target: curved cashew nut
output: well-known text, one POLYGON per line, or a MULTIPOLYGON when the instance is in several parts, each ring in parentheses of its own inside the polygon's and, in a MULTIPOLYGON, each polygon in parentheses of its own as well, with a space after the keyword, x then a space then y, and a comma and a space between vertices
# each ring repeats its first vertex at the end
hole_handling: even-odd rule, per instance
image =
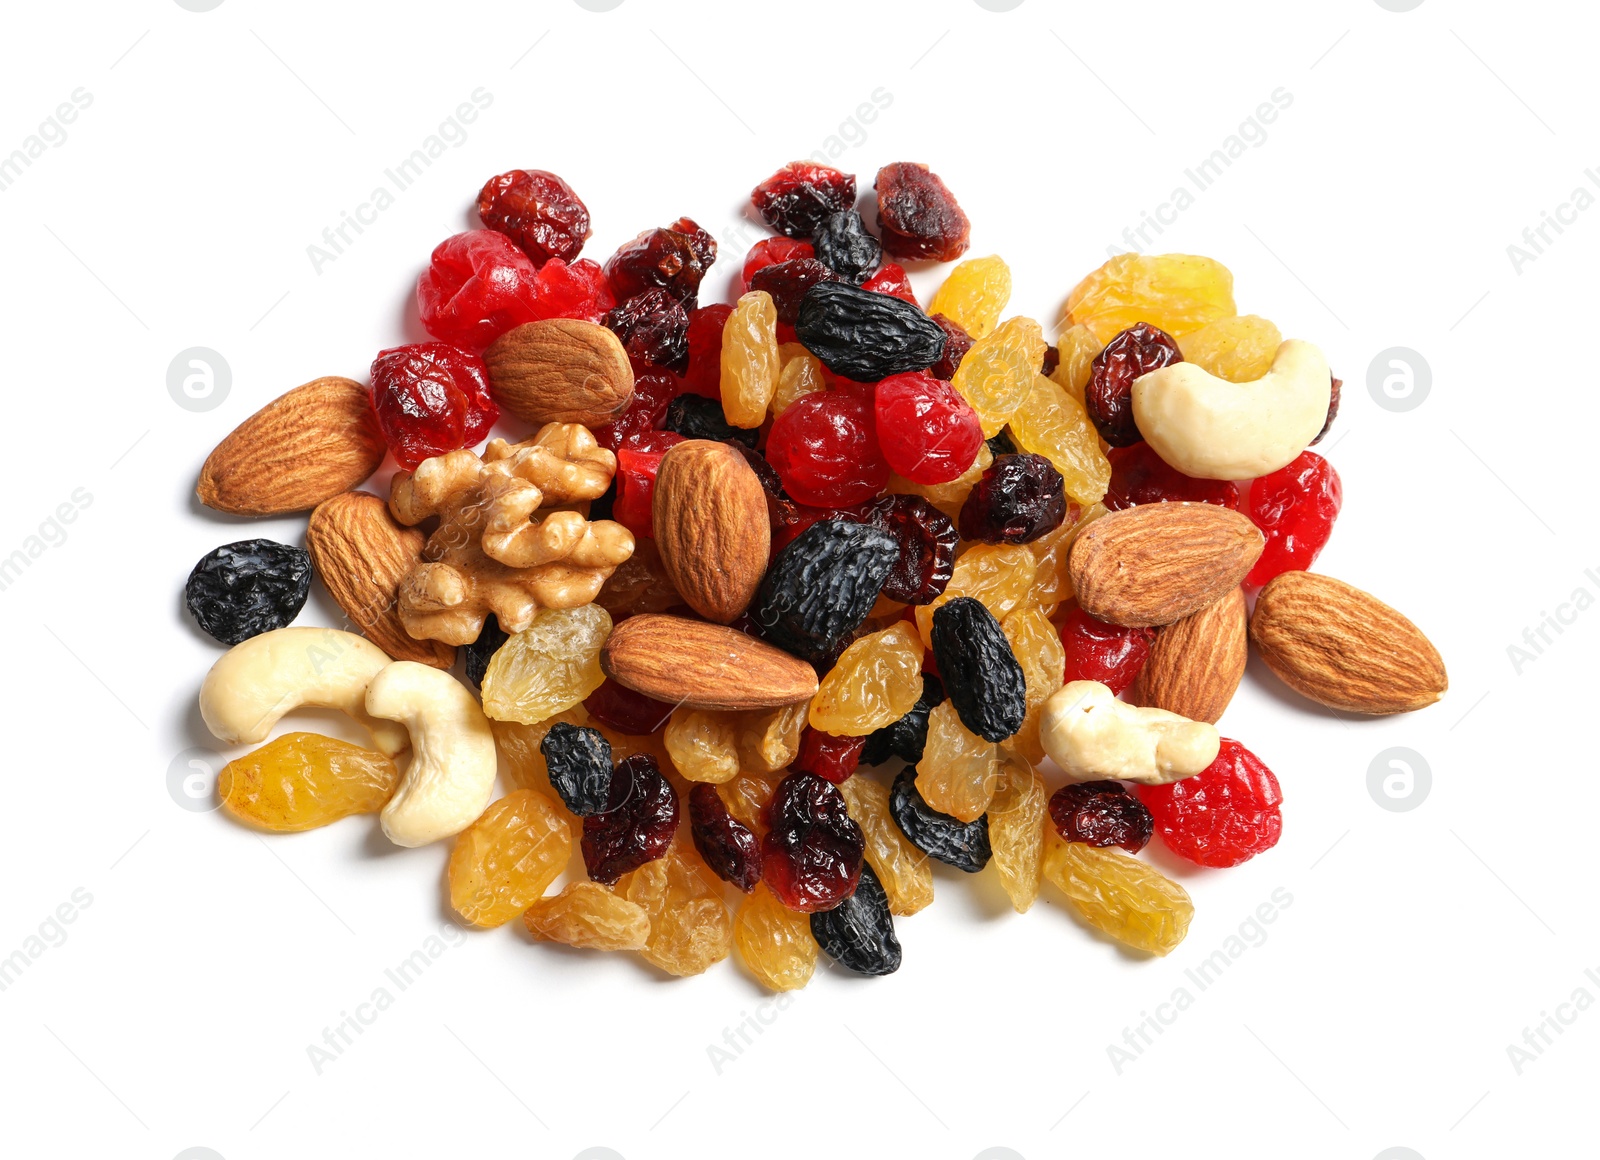
POLYGON ((1324 427, 1331 398, 1331 374, 1326 359, 1316 345, 1290 339, 1279 346, 1268 374, 1253 382, 1229 383, 1188 362, 1173 364, 1137 378, 1132 387, 1133 413, 1140 432, 1164 462, 1192 477, 1234 481, 1256 478, 1289 465, 1324 427))
POLYGON ((410 734, 414 753, 397 791, 380 813, 384 833, 399 846, 417 847, 460 832, 478 818, 491 799, 497 764, 494 738, 488 721, 471 692, 448 673, 414 662, 402 661, 389 664, 372 679, 366 695, 366 709, 372 715, 403 723, 410 734))
POLYGON ((405 729, 369 716, 364 706, 368 684, 392 660, 365 637, 327 628, 288 627, 256 635, 233 647, 214 664, 201 687, 199 704, 203 719, 217 739, 234 744, 262 742, 282 715, 301 706, 335 708, 355 719, 372 733, 377 748, 391 758, 405 750, 409 743, 405 729))
POLYGON ((1221 740, 1214 725, 1194 721, 1161 709, 1136 707, 1118 700, 1104 684, 1091 681, 1070 682, 1044 702, 1039 733, 1044 748, 1073 782, 1112 778, 1152 785, 1166 784, 1201 772, 1217 758, 1221 740))

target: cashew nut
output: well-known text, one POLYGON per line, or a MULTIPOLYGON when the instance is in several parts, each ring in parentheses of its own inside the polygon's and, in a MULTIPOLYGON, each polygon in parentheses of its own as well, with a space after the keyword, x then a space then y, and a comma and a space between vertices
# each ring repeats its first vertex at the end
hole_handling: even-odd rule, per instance
POLYGON ((478 818, 490 801, 496 772, 496 747, 489 722, 469 690, 446 672, 414 662, 402 661, 389 664, 373 678, 366 694, 366 710, 375 716, 403 723, 410 735, 414 755, 399 787, 380 814, 383 831, 397 845, 414 848, 460 832, 478 818))
POLYGON ((409 743, 404 728, 369 716, 364 706, 368 684, 391 660, 380 648, 361 636, 327 628, 287 627, 256 635, 233 647, 214 664, 201 687, 199 702, 202 717, 216 738, 234 744, 262 742, 283 715, 301 706, 334 708, 347 714, 371 731, 377 748, 391 758, 405 750, 409 743))
POLYGON ((1326 359, 1316 345, 1290 339, 1279 346, 1268 374, 1253 382, 1233 383, 1217 378, 1191 362, 1175 363, 1139 377, 1132 386, 1133 413, 1140 433, 1165 463, 1192 477, 1233 481, 1252 479, 1280 469, 1294 460, 1323 429, 1331 399, 1331 374, 1326 359))
POLYGON ((1201 772, 1217 758, 1221 741, 1214 725, 1194 721, 1161 709, 1136 707, 1118 700, 1104 684, 1091 681, 1070 682, 1044 702, 1039 733, 1044 748, 1071 780, 1121 779, 1151 785, 1166 784, 1201 772))

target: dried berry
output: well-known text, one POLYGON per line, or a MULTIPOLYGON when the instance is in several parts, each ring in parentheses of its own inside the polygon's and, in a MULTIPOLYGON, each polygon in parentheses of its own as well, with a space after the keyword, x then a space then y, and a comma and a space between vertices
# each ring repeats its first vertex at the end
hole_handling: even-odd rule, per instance
POLYGON ((987 336, 974 342, 952 377, 952 383, 978 414, 984 435, 992 436, 1005 426, 1025 403, 1039 378, 1037 370, 1045 344, 1042 329, 1036 321, 1021 316, 1008 319, 987 336))
POLYGON ((876 177, 878 221, 885 251, 895 257, 951 261, 963 254, 969 245, 970 222, 945 184, 925 166, 917 163, 901 162, 882 167, 876 177))
POLYGON ((585 881, 573 881, 558 894, 547 896, 536 902, 524 914, 524 924, 534 940, 554 942, 580 948, 610 951, 639 950, 645 947, 650 933, 649 915, 641 906, 600 885, 585 881))
POLYGON ((1336 470, 1325 459, 1307 450, 1285 467, 1253 481, 1250 493, 1250 517, 1266 538, 1266 545, 1245 581, 1250 585, 1264 585, 1285 570, 1307 570, 1326 545, 1342 505, 1342 485, 1336 470))
POLYGON ((581 848, 586 869, 591 880, 610 885, 625 873, 661 857, 670 846, 678 824, 678 796, 669 782, 662 776, 656 759, 643 753, 625 759, 615 767, 603 811, 584 818, 581 848))
POLYGON ((986 812, 997 788, 1000 768, 1000 753, 998 745, 975 735, 965 727, 952 704, 948 700, 930 709, 928 731, 923 756, 917 767, 918 789, 930 806, 961 821, 974 821, 986 812))
POLYGON ((605 263, 604 272, 615 295, 624 302, 653 288, 664 288, 680 301, 688 304, 694 300, 708 263, 704 261, 703 243, 691 235, 671 229, 646 230, 618 249, 605 263))
POLYGON ((861 503, 881 493, 892 475, 876 437, 873 400, 847 390, 815 392, 796 400, 773 423, 768 436, 767 457, 791 497, 800 503, 821 508, 841 508, 861 503))
POLYGON ((494 654, 508 640, 508 635, 500 628, 497 617, 491 613, 487 618, 476 640, 464 647, 466 675, 472 684, 481 687, 489 664, 494 654))
POLYGON ((689 796, 689 813, 692 837, 695 846, 715 875, 747 893, 760 881, 762 870, 760 843, 752 831, 731 816, 714 786, 699 782, 691 790, 689 796))
POLYGON ((929 373, 940 380, 948 381, 953 379, 965 356, 974 344, 975 339, 958 324, 941 314, 934 313, 930 317, 946 335, 947 341, 941 357, 929 369, 929 373))
POLYGON ((997 787, 987 812, 993 857, 992 862, 1016 913, 1026 912, 1037 898, 1041 877, 1041 867, 1048 794, 1044 781, 1028 764, 1009 754, 1003 758, 997 787))
POLYGON ((550 784, 570 811, 578 817, 589 817, 604 812, 608 801, 613 777, 613 760, 610 745, 597 729, 561 722, 552 726, 539 744, 539 750, 545 761, 550 784))
POLYGON ((810 915, 811 931, 820 948, 839 964, 856 973, 871 976, 888 975, 899 969, 902 959, 902 950, 894 931, 893 921, 886 893, 870 866, 863 865, 858 886, 853 894, 833 909, 810 915))
MULTIPOLYGON (((627 448, 641 451, 666 450, 656 443, 669 406, 681 389, 680 379, 664 370, 635 375, 634 393, 628 407, 610 423, 595 427, 593 433, 598 444, 614 452, 627 448)), ((595 515, 591 507, 590 519, 605 518, 595 515)))
POLYGON ((808 726, 802 734, 799 752, 794 762, 794 770, 814 774, 836 784, 842 784, 854 774, 867 741, 866 736, 839 736, 808 726))
POLYGON ((1063 477, 1046 457, 1034 453, 998 456, 969 494, 960 512, 959 532, 962 538, 993 544, 1000 543, 1019 544, 1036 540, 1058 527, 1066 518, 1067 508, 1063 477))
POLYGON ((994 436, 985 440, 992 456, 996 458, 1006 455, 1016 455, 1020 450, 1015 443, 1008 428, 1002 430, 994 436))
POLYGON ((1048 377, 1052 375, 1060 364, 1060 353, 1058 347, 1054 345, 1047 345, 1040 369, 1040 374, 1048 377))
POLYGON ((487 367, 481 358, 444 342, 415 344, 384 350, 370 367, 372 405, 385 440, 400 467, 413 471, 423 460, 484 441, 499 416, 499 409, 490 396, 487 367))
POLYGON ((1022 727, 1009 744, 1009 748, 1032 762, 1043 762, 1045 754, 1039 735, 1041 713, 1044 702, 1063 685, 1065 654, 1057 629, 1041 606, 1030 599, 1003 619, 1002 628, 1026 677, 1025 699, 1026 711, 1022 727))
POLYGON ((507 236, 538 266, 553 258, 569 262, 577 257, 585 240, 591 235, 590 215, 585 205, 565 181, 553 173, 540 170, 513 170, 488 180, 478 195, 477 208, 484 225, 507 236))
POLYGON ((809 238, 828 216, 854 206, 856 191, 855 177, 824 165, 799 161, 789 163, 754 188, 750 200, 763 219, 776 231, 793 238, 809 238))
POLYGON ((896 297, 915 306, 919 305, 906 272, 902 266, 894 263, 885 263, 870 277, 861 284, 863 289, 896 297))
POLYGON ((913 305, 891 295, 873 292, 841 282, 824 282, 814 285, 801 304, 795 328, 797 338, 834 373, 859 382, 874 382, 898 373, 925 369, 940 360, 947 339, 944 330, 913 305))
POLYGON ((742 287, 740 293, 747 292, 751 287, 751 278, 761 269, 798 259, 809 259, 815 256, 811 242, 779 236, 763 239, 754 244, 748 252, 741 270, 742 287))
POLYGON ((1324 425, 1315 438, 1311 442, 1312 446, 1319 443, 1326 435, 1336 419, 1340 405, 1342 390, 1342 380, 1334 377, 1331 384, 1331 390, 1330 403, 1324 425))
POLYGON ((666 725, 674 706, 646 696, 607 678, 583 703, 585 710, 594 722, 630 736, 647 736, 660 732, 666 725))
POLYGON ((534 303, 534 319, 567 318, 599 323, 617 303, 600 265, 590 260, 581 259, 569 265, 558 258, 552 258, 539 268, 533 279, 534 303))
POLYGON ((1154 822, 1169 850, 1202 866, 1225 867, 1235 866, 1275 846, 1282 834, 1281 791, 1276 777, 1253 753, 1234 740, 1224 738, 1215 762, 1195 776, 1168 785, 1139 788, 1139 797, 1154 816, 1154 822))
POLYGON ((1132 401, 1132 387, 1136 378, 1162 367, 1183 361, 1177 343, 1166 333, 1148 323, 1140 322, 1115 336, 1093 360, 1089 382, 1085 391, 1085 407, 1101 438, 1114 447, 1128 447, 1142 439, 1134 417, 1132 401))
POLYGON ((1025 676, 998 621, 983 603, 971 597, 958 597, 939 607, 932 616, 931 644, 947 695, 965 727, 986 740, 999 743, 1019 731, 1026 712, 1025 676))
POLYGON ((680 372, 686 368, 688 355, 687 338, 689 319, 682 303, 666 289, 649 290, 618 305, 605 316, 604 325, 618 336, 631 360, 680 372))
POLYGON ((916 787, 916 769, 908 764, 895 779, 890 792, 889 805, 893 819, 903 833, 917 848, 930 856, 967 873, 976 873, 990 861, 991 850, 988 819, 986 815, 965 823, 931 808, 916 787))
POLYGON ((889 599, 913 605, 927 604, 943 592, 951 577, 960 537, 952 521, 925 499, 911 495, 893 495, 881 497, 840 513, 842 517, 864 523, 889 533, 899 544, 899 557, 884 583, 881 593, 889 599))
POLYGON ((1193 363, 1215 377, 1238 383, 1254 381, 1267 373, 1283 338, 1278 327, 1267 319, 1253 315, 1237 315, 1216 320, 1177 338, 1184 361, 1193 363))
POLYGON ((448 863, 447 882, 451 906, 464 921, 478 927, 495 927, 511 921, 535 903, 567 865, 571 851, 571 834, 568 821, 549 797, 532 789, 517 789, 491 804, 471 825, 456 837, 448 863))
POLYGON ((1152 835, 1154 824, 1151 813, 1121 782, 1107 780, 1066 784, 1049 799, 1049 813, 1056 830, 1067 842, 1080 842, 1097 847, 1118 846, 1130 853, 1137 853, 1147 845, 1152 835))
POLYGON ((832 909, 854 891, 861 876, 865 842, 860 828, 850 817, 839 790, 829 782, 809 773, 796 773, 784 778, 778 785, 767 808, 768 831, 763 841, 763 879, 789 909, 808 913, 832 909))
POLYGON ((1239 510, 1241 505, 1238 486, 1232 482, 1194 478, 1183 474, 1163 461, 1148 444, 1141 442, 1131 446, 1112 448, 1107 457, 1111 467, 1111 478, 1103 500, 1107 510, 1121 510, 1135 505, 1163 502, 1200 502, 1239 510))
POLYGON ((720 398, 721 358, 724 329, 733 309, 731 305, 714 304, 691 310, 687 335, 688 365, 683 375, 683 386, 687 391, 713 398, 720 398))
POLYGON ((860 764, 877 765, 895 757, 914 764, 922 759, 927 736, 930 709, 946 700, 943 686, 938 677, 924 673, 922 680, 922 692, 912 710, 895 722, 878 730, 869 736, 860 756, 860 764))
POLYGON ((853 208, 829 215, 817 228, 813 236, 815 257, 842 278, 859 285, 877 270, 882 260, 882 245, 866 230, 859 214, 853 208))
POLYGON ((742 428, 758 428, 765 422, 769 406, 776 390, 781 368, 777 336, 777 314, 770 295, 755 289, 741 296, 725 324, 720 353, 719 395, 727 421, 742 428))
POLYGON ((653 498, 656 479, 667 447, 682 440, 682 436, 669 432, 656 432, 651 438, 650 446, 659 450, 636 450, 625 447, 617 452, 618 464, 614 478, 616 496, 610 517, 626 527, 637 537, 653 539, 653 498))
POLYGON ((759 437, 759 430, 755 428, 736 428, 727 423, 720 401, 693 394, 683 394, 674 398, 667 408, 662 424, 665 429, 679 434, 689 439, 720 441, 735 441, 753 450, 759 437))
POLYGON ((430 264, 417 283, 417 301, 423 327, 436 339, 470 351, 481 351, 507 330, 542 317, 536 304, 536 269, 533 263, 506 235, 490 230, 476 230, 454 235, 438 245, 432 253, 430 264))
POLYGON ((797 321, 802 301, 813 286, 825 282, 839 281, 841 276, 815 258, 799 258, 759 268, 749 279, 750 289, 764 291, 771 295, 776 309, 778 322, 792 327, 797 321))
POLYGON ((984 435, 976 412, 952 386, 922 370, 895 375, 878 382, 874 396, 876 432, 883 457, 894 472, 916 484, 931 485, 947 483, 963 474, 972 463, 984 435))
POLYGON ((1141 321, 1179 338, 1212 322, 1236 315, 1231 271, 1214 259, 1182 254, 1147 255, 1126 253, 1112 258, 1087 276, 1069 294, 1063 321, 1068 327, 1084 325, 1100 343, 1104 343, 1141 321))
POLYGON ((1147 660, 1153 636, 1152 629, 1117 626, 1098 620, 1074 605, 1062 622, 1060 634, 1065 654, 1064 682, 1095 681, 1105 685, 1118 696, 1130 687, 1147 660))
POLYGON ((941 604, 960 596, 969 596, 980 600, 998 620, 1002 621, 1025 601, 1031 591, 1039 567, 1031 545, 995 545, 977 544, 969 547, 960 555, 944 592, 929 603, 916 608, 914 615, 925 643, 932 643, 932 615, 941 604))
POLYGON ((312 573, 310 557, 304 549, 265 539, 252 539, 222 546, 202 557, 191 572, 185 586, 185 605, 200 627, 220 643, 234 645, 259 634, 287 626, 297 617, 308 597, 312 573))
POLYGON ((1041 375, 1034 377, 1032 388, 1009 420, 1009 430, 1019 450, 1045 456, 1062 475, 1067 498, 1084 507, 1100 502, 1105 493, 1112 469, 1101 447, 1100 439, 1082 404, 1057 383, 1041 375))
POLYGON ((682 235, 688 239, 691 250, 703 270, 709 270, 715 261, 718 250, 716 240, 709 232, 688 217, 679 217, 666 228, 682 235))
POLYGON ((578 704, 603 682, 598 656, 613 627, 609 615, 595 604, 568 609, 540 608, 526 629, 512 635, 492 657, 481 685, 484 711, 491 719, 535 724, 578 704))
POLYGON ((247 825, 274 832, 299 832, 323 826, 353 814, 377 813, 394 793, 399 781, 399 770, 383 753, 312 733, 288 733, 225 765, 217 776, 216 795, 226 812, 247 825))
POLYGON ((839 518, 816 522, 775 556, 750 612, 766 639, 794 654, 813 661, 823 659, 863 623, 880 593, 884 580, 899 559, 899 547, 893 537, 876 529, 839 518))
POLYGON ((687 976, 701 973, 730 954, 733 941, 732 923, 723 899, 723 888, 691 846, 683 844, 670 847, 662 857, 643 866, 618 883, 617 891, 644 909, 649 919, 649 933, 640 957, 671 975, 687 976))

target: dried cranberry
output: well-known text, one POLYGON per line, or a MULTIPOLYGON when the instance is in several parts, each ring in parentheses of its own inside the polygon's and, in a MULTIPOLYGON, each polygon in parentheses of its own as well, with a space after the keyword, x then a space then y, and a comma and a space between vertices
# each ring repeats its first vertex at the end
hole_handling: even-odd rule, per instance
POLYGON ((642 736, 654 734, 662 730, 674 709, 673 705, 653 699, 606 678, 599 687, 584 700, 583 705, 591 720, 627 735, 642 736))
POLYGON ((1153 833, 1154 824, 1150 811, 1119 781, 1103 780, 1064 785, 1049 800, 1049 812, 1056 830, 1064 840, 1099 847, 1116 846, 1135 854, 1147 845, 1153 833))
POLYGON ((1135 505, 1163 502, 1201 502, 1238 510, 1241 505, 1238 487, 1230 482, 1189 477, 1167 464, 1148 444, 1141 442, 1125 447, 1114 447, 1107 454, 1113 472, 1103 502, 1109 510, 1121 510, 1135 505))
POLYGON ((1040 373, 1048 377, 1059 367, 1059 349, 1053 345, 1047 345, 1041 364, 1040 373))
POLYGON ((900 298, 914 306, 919 305, 906 272, 902 266, 894 263, 885 263, 861 285, 863 289, 900 298))
POLYGON ((897 374, 881 381, 875 390, 875 422, 879 445, 892 471, 915 483, 925 485, 947 483, 963 474, 972 464, 984 439, 977 413, 954 388, 925 371, 897 374))
POLYGON ((1133 414, 1132 389, 1134 380, 1147 373, 1183 360, 1177 343, 1164 332, 1146 323, 1140 322, 1117 335, 1092 360, 1090 377, 1085 392, 1085 407, 1102 439, 1115 448, 1129 446, 1142 439, 1133 414))
POLYGON ((689 318, 681 302, 666 290, 653 289, 628 300, 605 314, 604 325, 615 333, 632 361, 681 372, 687 366, 687 338, 689 318))
POLYGON ((929 369, 929 373, 939 379, 947 381, 952 380, 961 362, 975 341, 960 325, 941 314, 933 314, 932 319, 947 335, 946 345, 940 359, 929 369))
POLYGON ((535 319, 566 318, 599 323, 615 305, 615 298, 600 266, 589 259, 581 259, 569 265, 559 258, 552 258, 540 267, 534 279, 535 319))
POLYGON ((760 240, 751 247, 745 259, 741 272, 741 293, 751 289, 751 279, 756 272, 770 266, 798 259, 809 259, 815 257, 813 245, 807 241, 780 236, 760 240))
POLYGON ((1119 695, 1130 687, 1147 660, 1153 635, 1152 629, 1116 626, 1096 619, 1074 605, 1062 622, 1060 633, 1066 656, 1064 681, 1068 683, 1081 680, 1100 682, 1119 695))
POLYGON ((941 179, 922 164, 903 162, 888 165, 879 170, 875 183, 880 231, 884 250, 894 257, 952 261, 966 251, 969 243, 970 225, 969 220, 941 179))
POLYGON ((418 308, 424 328, 435 338, 469 350, 481 351, 507 330, 540 317, 536 303, 535 281, 538 273, 531 260, 503 234, 490 230, 474 230, 452 236, 434 248, 428 269, 420 277, 417 289, 418 308))
POLYGON ((1251 486, 1249 516, 1266 538, 1265 548, 1245 580, 1250 585, 1263 585, 1284 571, 1308 569, 1328 541, 1342 504, 1342 484, 1334 467, 1315 452, 1305 451, 1286 467, 1255 480, 1251 486))
POLYGON ((845 518, 868 524, 894 536, 899 546, 899 557, 882 586, 882 594, 892 600, 918 605, 929 603, 944 591, 950 580, 960 538, 953 521, 924 498, 911 495, 888 495, 838 513, 845 518))
POLYGON ((793 238, 809 238, 828 215, 853 207, 856 194, 855 177, 828 166, 798 161, 789 163, 755 187, 751 194, 751 202, 769 226, 780 233, 793 238))
POLYGON ((624 412, 610 423, 595 427, 592 432, 600 445, 614 452, 626 448, 637 450, 665 449, 655 446, 669 405, 681 390, 682 384, 675 376, 665 372, 653 372, 636 376, 633 396, 624 412))
POLYGON ((699 783, 689 793, 689 813, 693 843, 711 870, 720 878, 749 893, 760 880, 762 875, 762 858, 760 842, 748 827, 732 817, 715 788, 711 784, 699 783))
MULTIPOLYGON (((637 536, 653 539, 652 505, 656 479, 666 447, 659 450, 643 451, 624 448, 617 453, 618 464, 615 475, 617 494, 611 517, 626 527, 637 536)), ((669 441, 668 446, 683 440, 674 433, 658 432, 654 438, 669 441)))
POLYGON ((569 185, 559 176, 544 170, 512 170, 488 180, 478 195, 478 212, 485 226, 506 235, 538 266, 554 257, 570 263, 576 257, 592 231, 588 210, 569 185))
POLYGON ((1323 427, 1311 442, 1312 446, 1321 442, 1331 428, 1337 416, 1341 400, 1342 388, 1342 380, 1333 376, 1331 384, 1330 403, 1323 427))
POLYGON ((830 910, 854 892, 860 876, 865 842, 859 826, 850 818, 843 798, 835 786, 821 777, 804 772, 787 775, 777 786, 767 807, 768 832, 763 842, 763 873, 768 886, 789 909, 806 913, 830 910))
POLYGON ((876 439, 872 400, 850 392, 826 391, 806 395, 792 404, 771 424, 766 454, 791 498, 814 507, 837 508, 858 504, 880 493, 889 482, 890 470, 876 439))
POLYGON ((687 333, 688 364, 683 376, 685 388, 693 393, 720 399, 720 365, 723 331, 733 307, 723 304, 712 304, 691 311, 687 333))
POLYGON ((1066 518, 1067 508, 1063 478, 1047 458, 1036 454, 1011 454, 996 459, 969 493, 959 513, 959 530, 962 538, 992 544, 1023 544, 1039 538, 1058 527, 1066 518))
POLYGON ((1171 784, 1138 788, 1139 797, 1154 817, 1154 824, 1168 848, 1180 856, 1205 867, 1235 866, 1277 845, 1282 829, 1280 785, 1271 771, 1252 753, 1236 741, 1223 738, 1216 761, 1198 774, 1171 784))
POLYGON ((808 726, 803 730, 798 754, 793 763, 793 768, 797 771, 815 774, 835 784, 842 783, 854 774, 867 740, 866 736, 837 736, 808 726))
POLYGON ((617 764, 612 777, 604 811, 584 818, 581 851, 590 880, 611 885, 623 874, 662 856, 670 845, 678 825, 678 794, 662 775, 655 758, 643 753, 626 758, 617 764))
POLYGON ((624 301, 655 288, 665 289, 686 304, 695 298, 706 269, 694 238, 676 230, 659 228, 645 231, 618 249, 605 263, 604 272, 615 294, 624 301))
POLYGON ((863 283, 881 264, 882 248, 878 240, 866 231, 860 215, 852 208, 828 216, 817 228, 813 236, 816 258, 841 277, 857 284, 863 283))
POLYGON ((749 282, 750 290, 766 291, 773 299, 779 322, 793 327, 798 317, 801 303, 810 288, 818 283, 840 281, 840 275, 813 258, 799 258, 760 268, 754 273, 749 282))
POLYGON ((704 272, 714 264, 718 251, 717 243, 711 234, 692 219, 684 216, 669 224, 668 229, 681 234, 688 239, 691 249, 704 272))
POLYGON ((500 413, 490 395, 487 368, 480 357, 443 342, 406 345, 381 352, 371 366, 371 401, 385 440, 401 467, 413 471, 423 460, 483 441, 500 413))

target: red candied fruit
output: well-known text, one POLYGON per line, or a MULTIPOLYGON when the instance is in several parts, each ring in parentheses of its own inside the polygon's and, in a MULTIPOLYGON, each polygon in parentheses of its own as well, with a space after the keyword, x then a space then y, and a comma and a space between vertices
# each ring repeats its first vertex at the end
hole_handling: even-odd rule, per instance
POLYGON ((618 249, 605 263, 604 272, 615 295, 625 301, 654 288, 665 289, 686 304, 693 301, 708 266, 707 254, 714 258, 715 246, 708 236, 688 219, 681 219, 673 225, 691 227, 694 233, 683 232, 676 228, 661 228, 645 231, 618 249))
POLYGON ((538 271, 534 280, 535 306, 535 320, 560 318, 599 322, 613 309, 616 301, 600 266, 589 259, 581 259, 569 265, 560 258, 550 258, 538 271))
POLYGON ((752 246, 745 259, 741 273, 742 292, 749 291, 752 276, 761 269, 793 260, 814 258, 814 249, 811 242, 780 236, 760 240, 752 246))
POLYGON ((688 364, 684 376, 685 389, 695 394, 720 399, 720 366, 723 332, 733 307, 725 304, 711 304, 691 311, 687 333, 688 364))
POLYGON ((1156 830, 1172 852, 1201 866, 1233 867, 1275 846, 1282 835, 1281 789, 1275 775, 1250 751, 1236 741, 1223 738, 1216 761, 1198 774, 1168 785, 1137 787, 1138 796, 1153 816, 1156 830))
POLYGON ((854 774, 867 740, 866 736, 853 737, 834 735, 808 726, 803 730, 798 754, 792 765, 795 770, 814 774, 834 784, 841 784, 854 774))
POLYGON ((582 704, 592 721, 630 736, 644 736, 656 733, 663 729, 674 709, 673 705, 653 699, 606 678, 602 683, 582 704))
POLYGON ((803 772, 790 774, 777 785, 767 807, 768 832, 763 841, 763 877, 779 900, 791 910, 813 913, 832 909, 854 892, 860 877, 864 854, 864 836, 850 815, 838 788, 819 776, 803 772))
POLYGON ((653 539, 652 505, 656 480, 664 454, 671 445, 682 441, 682 436, 669 432, 655 432, 652 441, 655 450, 638 450, 625 447, 617 453, 618 464, 615 475, 616 496, 611 518, 622 524, 637 536, 653 539))
POLYGON ((592 432, 600 445, 614 452, 627 448, 638 450, 652 449, 670 403, 683 388, 676 376, 660 371, 636 375, 632 399, 623 413, 610 423, 595 427, 592 432))
POLYGON ((747 893, 754 889, 763 874, 761 844, 752 830, 730 815, 715 786, 700 782, 689 791, 690 830, 694 846, 713 873, 747 893))
POLYGON ((1107 456, 1113 471, 1103 503, 1110 510, 1120 510, 1137 505, 1164 502, 1202 502, 1237 510, 1241 507, 1238 487, 1230 482, 1189 477, 1168 465, 1148 444, 1141 442, 1128 447, 1113 447, 1107 456))
POLYGON ((897 263, 885 263, 861 285, 863 289, 897 297, 914 305, 919 305, 905 269, 897 263))
POLYGON ((854 207, 856 192, 855 177, 828 166, 797 160, 784 166, 752 189, 751 202, 767 224, 780 233, 792 238, 810 238, 825 219, 834 213, 854 207))
POLYGON ((1084 399, 1086 411, 1102 439, 1114 448, 1130 446, 1142 440, 1133 411, 1132 386, 1137 378, 1162 367, 1184 361, 1176 342, 1162 330, 1147 323, 1139 322, 1115 336, 1093 359, 1084 399))
POLYGON ((1328 541, 1342 505, 1342 485, 1337 472, 1327 460, 1307 450, 1285 467, 1253 481, 1250 492, 1249 516, 1266 538, 1265 548, 1245 581, 1250 585, 1263 585, 1284 571, 1309 569, 1328 541))
POLYGON ((799 258, 763 267, 755 272, 750 280, 750 290, 766 291, 773 298, 779 325, 793 327, 798 318, 801 302, 809 290, 820 282, 842 281, 839 275, 814 258, 799 258))
POLYGON ((487 369, 482 359, 445 342, 406 345, 381 352, 371 366, 371 401, 385 440, 402 469, 413 470, 425 459, 482 442, 500 414, 489 393, 487 369))
POLYGON ((879 170, 875 182, 878 210, 877 218, 884 252, 895 257, 952 261, 967 250, 971 224, 948 187, 925 164, 902 162, 888 165, 879 170))
POLYGON ((489 179, 478 195, 478 212, 486 227, 506 235, 538 266, 555 257, 569 263, 575 258, 592 232, 589 211, 570 186, 556 174, 541 170, 513 170, 489 179))
POLYGON ((421 321, 431 336, 467 350, 481 351, 507 330, 538 318, 536 281, 538 273, 530 259, 503 234, 490 230, 476 230, 457 234, 440 243, 433 251, 429 267, 418 280, 417 299, 421 321))
POLYGON ((946 334, 947 340, 940 359, 930 367, 928 373, 941 380, 947 381, 952 380, 963 359, 975 341, 965 329, 942 314, 935 314, 930 317, 946 334))
POLYGON ((1153 634, 1151 629, 1116 626, 1096 619, 1074 604, 1061 625, 1060 634, 1066 656, 1064 679, 1066 683, 1082 680, 1101 682, 1118 696, 1133 684, 1148 657, 1153 634))
POLYGON ((894 472, 918 485, 936 485, 956 479, 971 466, 984 439, 977 413, 953 387, 924 371, 897 374, 878 383, 875 395, 875 417, 878 440, 883 456, 894 472))
POLYGON ((791 499, 813 507, 838 508, 857 505, 881 493, 888 483, 891 471, 879 446, 875 432, 873 399, 864 391, 832 390, 808 394, 789 406, 771 425, 766 453, 791 499))

